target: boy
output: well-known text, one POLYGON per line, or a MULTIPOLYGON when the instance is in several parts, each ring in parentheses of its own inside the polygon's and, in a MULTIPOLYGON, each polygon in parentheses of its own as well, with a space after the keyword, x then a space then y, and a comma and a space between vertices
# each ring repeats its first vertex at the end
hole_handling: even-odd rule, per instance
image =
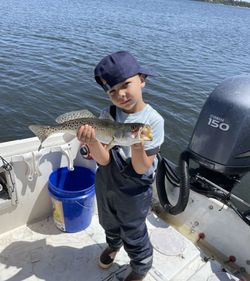
POLYGON ((97 65, 95 69, 95 78, 97 83, 103 88, 110 98, 113 105, 101 113, 102 117, 110 113, 114 118, 118 122, 128 123, 137 122, 149 124, 153 131, 153 140, 149 142, 134 144, 129 147, 115 147, 108 151, 106 146, 102 144, 95 138, 95 129, 88 125, 81 126, 78 131, 77 135, 79 140, 89 146, 90 153, 99 165, 96 174, 95 184, 99 218, 100 223, 105 231, 108 246, 100 256, 99 265, 103 268, 110 268, 119 249, 123 246, 130 258, 130 263, 132 271, 123 281, 138 281, 143 280, 152 265, 153 257, 153 250, 149 239, 145 220, 151 205, 152 193, 152 185, 157 164, 156 154, 164 140, 164 120, 150 105, 145 103, 142 96, 142 89, 145 85, 145 77, 154 74, 150 71, 142 69, 134 57, 129 53, 125 51, 120 51, 104 57, 97 65))

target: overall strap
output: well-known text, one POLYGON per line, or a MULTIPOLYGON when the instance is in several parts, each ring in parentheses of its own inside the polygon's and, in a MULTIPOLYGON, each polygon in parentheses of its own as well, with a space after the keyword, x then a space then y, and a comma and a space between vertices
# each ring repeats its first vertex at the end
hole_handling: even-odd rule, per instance
POLYGON ((109 112, 111 116, 112 116, 115 121, 116 119, 116 106, 115 105, 111 105, 110 108, 109 112))

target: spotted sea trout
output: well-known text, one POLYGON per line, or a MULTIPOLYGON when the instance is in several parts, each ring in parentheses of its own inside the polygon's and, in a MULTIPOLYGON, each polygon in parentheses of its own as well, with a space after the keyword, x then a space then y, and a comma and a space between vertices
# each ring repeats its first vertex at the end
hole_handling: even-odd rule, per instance
POLYGON ((96 137, 102 144, 107 144, 109 149, 116 145, 125 146, 129 146, 133 144, 141 142, 141 140, 147 141, 151 141, 153 139, 153 135, 151 127, 149 125, 140 123, 121 123, 114 121, 111 116, 110 119, 101 119, 97 118, 94 114, 87 110, 80 110, 66 113, 58 116, 56 120, 57 124, 53 126, 41 125, 32 125, 28 128, 38 137, 41 142, 41 144, 38 150, 40 150, 44 141, 51 135, 57 133, 67 133, 75 135, 81 125, 85 125, 87 124, 95 128, 96 137))

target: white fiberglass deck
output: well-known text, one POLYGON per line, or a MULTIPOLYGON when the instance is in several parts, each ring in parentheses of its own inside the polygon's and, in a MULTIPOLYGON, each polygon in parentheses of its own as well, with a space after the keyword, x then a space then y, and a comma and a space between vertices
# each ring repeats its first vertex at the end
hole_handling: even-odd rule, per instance
MULTIPOLYGON (((121 281, 130 269, 128 265, 129 260, 125 251, 121 249, 113 266, 108 270, 100 269, 97 265, 99 256, 102 250, 106 247, 104 234, 102 229, 98 222, 97 214, 95 212, 91 224, 87 229, 77 233, 66 233, 62 232, 56 228, 51 217, 40 221, 32 225, 19 227, 0 236, 0 281, 7 281, 35 280, 58 281, 121 281)), ((201 253, 192 243, 170 226, 158 218, 154 213, 150 213, 147 219, 147 223, 152 243, 154 247, 154 260, 153 267, 145 279, 145 281, 175 280, 182 281, 187 281, 238 280, 238 279, 222 271, 220 265, 214 261, 205 262, 201 253)))

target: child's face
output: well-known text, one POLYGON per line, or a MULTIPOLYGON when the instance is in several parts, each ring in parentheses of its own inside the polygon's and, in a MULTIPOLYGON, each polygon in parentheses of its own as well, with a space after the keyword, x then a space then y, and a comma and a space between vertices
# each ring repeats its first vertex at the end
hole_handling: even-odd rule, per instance
POLYGON ((131 113, 139 111, 143 108, 144 104, 144 102, 142 98, 142 89, 145 85, 145 78, 141 75, 136 75, 134 76, 129 78, 122 82, 117 84, 114 86, 107 92, 113 104, 120 108, 124 111, 128 113, 131 113))

